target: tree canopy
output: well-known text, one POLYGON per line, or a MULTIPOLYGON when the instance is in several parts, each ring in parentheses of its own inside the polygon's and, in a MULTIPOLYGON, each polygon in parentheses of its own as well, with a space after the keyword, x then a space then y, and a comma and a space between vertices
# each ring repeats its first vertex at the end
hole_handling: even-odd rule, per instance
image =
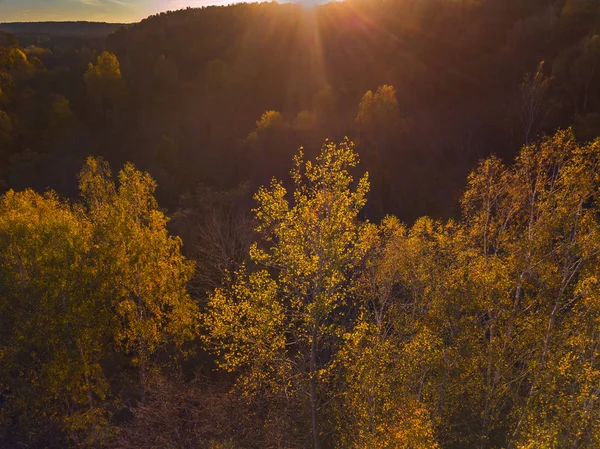
POLYGON ((589 449, 600 447, 600 208, 600 8, 587 0, 379 1, 350 0, 307 8, 294 4, 256 3, 171 11, 125 27, 107 24, 12 24, 16 36, 0 32, 0 448, 16 448, 397 449, 589 449))

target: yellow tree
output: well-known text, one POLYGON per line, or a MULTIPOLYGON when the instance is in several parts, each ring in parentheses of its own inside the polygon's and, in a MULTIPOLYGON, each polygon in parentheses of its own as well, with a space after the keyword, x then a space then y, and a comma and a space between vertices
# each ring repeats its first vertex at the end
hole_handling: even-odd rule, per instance
POLYGON ((372 191, 369 198, 370 212, 375 215, 384 216, 383 205, 390 197, 395 174, 393 163, 397 158, 391 154, 394 146, 409 126, 410 121, 401 117, 399 106, 394 87, 390 85, 381 85, 374 94, 370 89, 365 93, 361 100, 355 121, 357 129, 359 147, 365 164, 368 170, 378 174, 372 181, 372 191))
POLYGON ((198 309, 185 290, 193 267, 181 256, 179 240, 168 235, 165 218, 153 197, 154 183, 150 177, 128 165, 121 171, 119 186, 114 184, 107 163, 90 158, 81 173, 80 184, 84 202, 72 206, 50 193, 43 196, 29 190, 18 193, 10 191, 0 198, 0 386, 3 404, 0 413, 0 429, 10 428, 10 419, 17 419, 23 435, 15 437, 24 444, 45 447, 53 443, 97 446, 111 434, 110 416, 115 404, 104 369, 111 355, 120 352, 140 367, 142 393, 152 364, 151 356, 167 343, 175 347, 194 335, 198 309))
POLYGON ((60 440, 53 430, 63 433, 73 442, 80 444, 97 442, 108 435, 108 384, 101 367, 101 362, 109 347, 115 323, 111 315, 108 300, 95 287, 99 273, 91 256, 93 225, 77 208, 73 209, 51 193, 42 196, 30 190, 21 193, 10 191, 0 199, 0 356, 0 387, 6 392, 0 418, 16 417, 23 432, 22 444, 36 443, 43 445, 44 438, 60 440))
POLYGON ((93 240, 98 262, 106 279, 111 279, 110 283, 104 285, 106 295, 112 298, 114 307, 121 324, 115 335, 116 342, 133 357, 134 363, 140 367, 141 388, 143 393, 151 365, 151 355, 168 343, 180 344, 194 336, 197 314, 197 307, 187 292, 186 285, 192 276, 193 265, 181 255, 181 240, 168 234, 166 225, 168 220, 159 208, 153 195, 157 183, 147 174, 136 170, 132 164, 126 164, 118 176, 119 183, 118 188, 113 180, 107 162, 89 157, 80 175, 80 189, 84 200, 85 210, 94 226, 93 240))
POLYGON ((268 140, 270 135, 279 131, 286 125, 280 112, 273 110, 269 110, 262 113, 260 120, 256 121, 256 129, 249 134, 246 140, 250 143, 255 143, 260 139, 268 140))
POLYGON ((230 371, 240 371, 240 382, 247 390, 261 388, 271 391, 303 391, 308 399, 313 445, 319 449, 321 442, 321 424, 318 414, 324 403, 326 393, 323 383, 331 366, 330 361, 340 343, 342 329, 351 321, 348 317, 357 306, 349 292, 351 281, 363 262, 373 237, 372 225, 358 221, 359 212, 364 205, 368 186, 366 175, 359 180, 354 190, 350 170, 359 163, 352 142, 345 140, 338 145, 326 141, 315 163, 303 160, 302 151, 295 159, 295 167, 291 172, 295 188, 291 199, 281 182, 273 180, 269 188, 261 188, 255 196, 258 206, 254 211, 263 240, 251 246, 250 257, 259 269, 249 275, 244 269, 237 274, 237 280, 231 289, 218 289, 210 299, 205 320, 213 347, 221 356, 220 367, 230 371))
POLYGON ((522 226, 524 231, 520 239, 525 245, 515 242, 515 247, 524 249, 518 256, 528 261, 529 267, 525 275, 528 291, 535 287, 535 293, 521 296, 528 301, 519 306, 519 312, 526 306, 531 314, 521 332, 533 356, 529 359, 528 391, 520 407, 511 436, 516 447, 562 447, 581 448, 596 447, 600 442, 600 430, 597 425, 600 409, 598 405, 600 372, 596 365, 600 345, 597 332, 598 314, 598 270, 600 259, 600 220, 599 210, 600 176, 600 141, 578 146, 570 132, 560 132, 534 147, 525 148, 517 161, 515 175, 529 180, 529 193, 526 197, 526 220, 522 226), (536 174, 524 178, 525 173, 536 174))
POLYGON ((337 419, 340 447, 369 447, 436 448, 440 430, 445 430, 450 401, 445 393, 448 383, 445 373, 453 370, 452 362, 457 358, 456 326, 455 317, 464 311, 456 311, 454 276, 456 257, 454 253, 456 226, 452 223, 444 225, 425 217, 418 220, 411 228, 407 228, 392 217, 387 217, 380 227, 379 239, 372 249, 355 286, 357 295, 365 299, 362 319, 359 325, 345 335, 344 345, 336 360, 342 386, 338 401, 337 419))
POLYGON ((356 121, 360 137, 374 144, 386 145, 398 130, 401 123, 399 107, 394 87, 390 85, 383 85, 378 87, 377 91, 374 93, 370 90, 365 93, 360 103, 356 121))
POLYGON ((105 121, 109 119, 115 120, 118 110, 124 103, 127 94, 127 90, 121 74, 120 65, 116 55, 106 51, 97 57, 96 64, 89 63, 87 72, 84 75, 84 80, 87 88, 89 100, 93 110, 101 119, 105 121))
POLYGON ((260 119, 256 121, 256 128, 251 132, 247 136, 243 143, 244 152, 240 160, 240 169, 257 179, 267 179, 273 175, 269 167, 285 167, 288 159, 292 153, 286 150, 286 134, 288 126, 281 113, 274 110, 268 110, 261 115, 260 119))
MULTIPOLYGON (((597 266, 598 248, 598 228, 597 197, 599 182, 597 143, 581 147, 575 141, 570 132, 566 131, 523 149, 512 167, 506 167, 495 158, 484 161, 478 170, 470 176, 468 189, 463 200, 466 238, 470 240, 467 260, 468 286, 478 308, 481 338, 471 340, 474 354, 472 369, 481 378, 480 387, 471 389, 472 401, 482 404, 480 447, 489 447, 502 443, 498 432, 496 442, 490 440, 490 435, 503 429, 512 429, 512 433, 503 435, 509 441, 522 442, 526 433, 543 421, 548 422, 547 414, 555 410, 566 410, 560 402, 556 357, 563 357, 572 341, 568 336, 576 330, 568 325, 578 320, 575 310, 580 310, 583 298, 578 291, 582 282, 590 283, 588 270, 597 266)), ((551 428, 563 437, 572 433, 568 419, 558 419, 551 428)), ((564 447, 564 441, 557 440, 546 447, 564 447)))
POLYGON ((356 285, 367 305, 363 323, 345 336, 345 344, 337 359, 344 387, 338 421, 342 446, 359 447, 402 447, 401 429, 411 429, 411 443, 434 447, 435 441, 415 437, 435 434, 440 444, 484 448, 517 447, 522 448, 595 447, 598 443, 598 344, 598 270, 600 253, 598 199, 600 184, 600 142, 579 146, 567 130, 531 146, 524 147, 513 165, 505 166, 498 158, 487 158, 471 176, 463 200, 463 221, 444 225, 423 217, 408 229, 388 218, 381 229, 382 240, 375 246, 356 285), (409 408, 422 417, 418 429, 396 411, 409 408))

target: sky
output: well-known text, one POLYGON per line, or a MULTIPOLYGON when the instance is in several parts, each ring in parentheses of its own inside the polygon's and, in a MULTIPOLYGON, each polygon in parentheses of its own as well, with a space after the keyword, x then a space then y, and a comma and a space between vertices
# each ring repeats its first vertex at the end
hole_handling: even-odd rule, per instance
POLYGON ((175 10, 187 7, 199 7, 211 4, 223 4, 235 2, 233 0, 0 0, 0 22, 56 21, 74 21, 78 20, 116 22, 123 23, 136 22, 152 14, 169 10, 175 10))

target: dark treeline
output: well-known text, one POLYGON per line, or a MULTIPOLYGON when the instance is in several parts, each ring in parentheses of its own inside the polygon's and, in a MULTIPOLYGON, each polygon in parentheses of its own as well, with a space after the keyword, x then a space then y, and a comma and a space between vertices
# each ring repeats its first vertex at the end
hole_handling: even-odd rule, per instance
POLYGON ((106 24, 29 24, 0 37, 0 447, 233 448, 519 448, 591 448, 600 446, 600 285, 600 4, 586 0, 353 0, 306 9, 294 4, 245 4, 168 12, 125 27, 106 24), (109 167, 124 167, 114 177, 109 167))
POLYGON ((119 24, 95 22, 69 21, 67 22, 22 22, 0 23, 0 31, 20 35, 24 35, 40 37, 45 36, 49 37, 62 36, 67 36, 83 38, 98 37, 104 38, 127 24, 119 24))

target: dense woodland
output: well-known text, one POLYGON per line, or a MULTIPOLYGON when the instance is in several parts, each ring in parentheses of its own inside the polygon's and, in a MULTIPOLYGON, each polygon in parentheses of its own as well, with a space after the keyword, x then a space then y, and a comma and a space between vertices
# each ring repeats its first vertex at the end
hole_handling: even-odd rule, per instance
POLYGON ((600 4, 593 0, 350 0, 311 8, 277 3, 241 4, 164 13, 125 27, 103 23, 0 25, 0 53, 0 448, 211 448, 586 449, 600 446, 600 4))

